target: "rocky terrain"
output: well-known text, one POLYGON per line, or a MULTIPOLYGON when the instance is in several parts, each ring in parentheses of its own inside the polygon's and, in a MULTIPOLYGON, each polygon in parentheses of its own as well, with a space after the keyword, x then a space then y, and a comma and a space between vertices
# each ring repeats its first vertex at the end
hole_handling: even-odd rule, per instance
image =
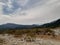
POLYGON ((57 41, 53 39, 48 39, 38 38, 38 37, 34 39, 31 40, 33 41, 29 41, 29 39, 24 39, 24 37, 20 38, 15 38, 14 35, 3 34, 5 35, 0 34, 0 45, 60 45, 60 41, 58 39, 57 41))

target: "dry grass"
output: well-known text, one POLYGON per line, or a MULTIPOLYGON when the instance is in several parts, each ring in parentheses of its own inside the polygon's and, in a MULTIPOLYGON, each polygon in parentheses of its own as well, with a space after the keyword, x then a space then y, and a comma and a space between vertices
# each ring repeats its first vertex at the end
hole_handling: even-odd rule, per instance
POLYGON ((1 38, 0 39, 0 45, 6 44, 5 43, 5 39, 1 38))
POLYGON ((57 34, 56 36, 54 30, 56 29, 52 30, 49 28, 40 28, 42 29, 38 28, 39 29, 35 28, 33 29, 29 29, 15 30, 4 30, 0 31, 0 45, 4 45, 2 44, 6 45, 4 44, 9 45, 60 45, 60 40, 59 42, 60 38, 60 35, 57 36, 57 34), (7 40, 8 43, 6 43, 7 40), (7 34, 7 35, 6 36, 6 34, 7 34))
POLYGON ((51 39, 47 39, 48 37, 49 36, 44 36, 44 38, 41 38, 37 36, 38 37, 34 38, 30 36, 25 36, 25 35, 21 38, 17 38, 13 36, 15 35, 10 35, 6 34, 4 35, 0 34, 0 42, 1 44, 0 45, 60 45, 60 41, 55 40, 51 39), (46 39, 46 37, 47 37, 47 38, 46 39), (7 42, 6 43, 6 41, 7 41, 7 42))

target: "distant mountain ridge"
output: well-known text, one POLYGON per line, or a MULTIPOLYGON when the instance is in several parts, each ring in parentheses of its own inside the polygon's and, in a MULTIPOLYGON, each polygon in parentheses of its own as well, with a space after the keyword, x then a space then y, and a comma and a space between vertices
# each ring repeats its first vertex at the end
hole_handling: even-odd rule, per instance
POLYGON ((50 28, 60 27, 60 19, 59 19, 57 20, 56 20, 52 22, 41 25, 40 27, 46 27, 44 28, 52 27, 50 28))
POLYGON ((0 25, 0 30, 3 29, 24 29, 37 28, 47 28, 52 27, 52 28, 56 27, 60 27, 60 19, 57 20, 49 23, 48 23, 41 25, 35 25, 37 24, 29 25, 22 25, 11 23, 4 24, 0 25))
POLYGON ((39 26, 37 25, 22 25, 11 23, 6 23, 8 24, 4 24, 0 25, 0 29, 27 29, 39 26))

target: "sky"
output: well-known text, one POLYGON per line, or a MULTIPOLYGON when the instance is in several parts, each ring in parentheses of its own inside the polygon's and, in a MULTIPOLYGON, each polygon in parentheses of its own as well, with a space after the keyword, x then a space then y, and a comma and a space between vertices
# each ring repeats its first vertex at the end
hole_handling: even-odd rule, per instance
POLYGON ((51 22, 55 20, 60 19, 60 0, 0 0, 0 24, 10 23, 23 24, 29 24, 27 25, 34 24, 42 24, 51 22))

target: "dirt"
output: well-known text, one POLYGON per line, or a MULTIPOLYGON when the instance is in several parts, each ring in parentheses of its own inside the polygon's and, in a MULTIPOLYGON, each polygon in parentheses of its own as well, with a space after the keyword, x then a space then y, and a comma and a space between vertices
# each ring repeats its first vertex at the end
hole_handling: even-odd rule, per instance
POLYGON ((0 44, 1 45, 60 45, 60 41, 58 41, 51 39, 47 39, 40 38, 38 37, 34 39, 36 40, 28 42, 27 43, 26 39, 23 38, 25 37, 19 38, 15 38, 14 35, 10 35, 6 34, 2 35, 4 34, 0 34, 0 39, 3 39, 5 41, 1 43, 0 44))

